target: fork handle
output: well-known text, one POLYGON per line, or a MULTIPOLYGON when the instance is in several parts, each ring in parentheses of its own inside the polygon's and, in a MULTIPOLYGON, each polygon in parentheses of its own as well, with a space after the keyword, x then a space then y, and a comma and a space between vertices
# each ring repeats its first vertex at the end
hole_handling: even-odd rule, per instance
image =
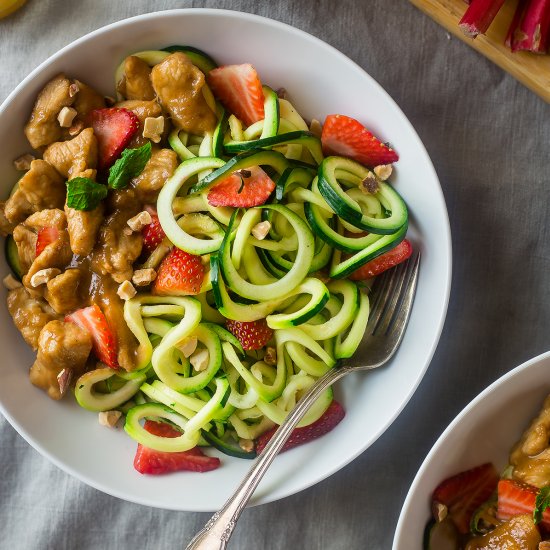
POLYGON ((220 510, 213 515, 202 530, 198 532, 186 548, 186 550, 221 550, 225 549, 235 527, 237 521, 264 475, 278 453, 289 438, 296 426, 323 391, 351 370, 343 366, 329 371, 315 382, 298 402, 282 424, 278 428, 262 452, 257 458, 242 482, 220 510))

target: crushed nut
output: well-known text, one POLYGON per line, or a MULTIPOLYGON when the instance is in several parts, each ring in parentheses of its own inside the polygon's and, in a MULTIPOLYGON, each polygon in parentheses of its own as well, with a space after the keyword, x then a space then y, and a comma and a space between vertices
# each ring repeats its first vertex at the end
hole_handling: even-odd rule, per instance
POLYGON ((135 232, 140 231, 146 226, 152 224, 152 218, 149 212, 145 211, 142 211, 127 221, 127 224, 131 230, 135 232))
POLYGON ((252 228, 251 233, 256 239, 261 240, 265 239, 269 232, 271 228, 271 223, 266 220, 257 224, 252 228))
POLYGON ((100 425, 107 427, 114 428, 122 415, 121 411, 115 410, 111 410, 107 411, 103 411, 99 412, 98 419, 100 425))
POLYGON ((14 278, 12 274, 8 274, 3 280, 4 287, 8 289, 9 290, 13 290, 18 288, 22 286, 22 285, 18 280, 14 278))
POLYGON ((538 550, 550 550, 550 541, 543 541, 539 543, 538 550))
POLYGON ((320 122, 316 119, 312 119, 310 126, 310 132, 314 134, 316 136, 320 138, 322 134, 322 126, 320 122))
POLYGON ((117 294, 120 298, 124 300, 128 300, 134 297, 137 292, 135 288, 130 281, 126 280, 118 286, 117 294))
POLYGON ((84 126, 83 122, 79 120, 72 124, 69 129, 68 132, 71 137, 73 137, 77 135, 81 132, 84 127, 84 126))
POLYGON ((276 348, 268 346, 266 350, 263 360, 265 363, 272 366, 277 364, 277 357, 276 348))
POLYGON ((73 108, 64 106, 60 111, 57 118, 59 123, 61 127, 66 128, 71 128, 73 121, 77 114, 77 111, 73 108))
POLYGON ((434 518, 437 522, 441 522, 446 518, 448 514, 448 510, 447 506, 439 502, 435 501, 434 501, 432 505, 432 513, 434 518))
POLYGON ((162 134, 164 131, 164 118, 162 115, 158 117, 147 117, 144 122, 144 126, 142 136, 149 139, 155 143, 160 143, 162 134))
POLYGON ((31 278, 30 283, 33 288, 36 288, 43 284, 45 284, 54 278, 61 273, 61 270, 57 268, 47 268, 37 271, 31 278))
POLYGON ((393 167, 392 164, 387 164, 385 165, 381 165, 377 166, 374 168, 374 172, 379 179, 383 181, 384 181, 388 180, 391 175, 393 171, 393 167))
POLYGON ((153 282, 156 278, 157 274, 155 270, 151 268, 141 269, 135 271, 133 275, 132 280, 133 284, 137 286, 146 286, 153 282))
POLYGON ((288 99, 288 95, 287 90, 283 87, 282 87, 278 89, 276 93, 277 93, 277 97, 281 99, 288 99))
POLYGON ((377 179, 375 175, 371 172, 361 181, 360 188, 363 193, 368 195, 375 194, 379 188, 379 184, 377 179))
POLYGON ((178 349, 182 352, 185 357, 188 358, 195 352, 198 344, 198 339, 194 336, 186 339, 180 344, 178 345, 178 349))
POLYGON ((124 282, 125 281, 130 279, 132 274, 130 269, 129 271, 119 272, 111 274, 112 277, 115 282, 119 283, 119 284, 124 282))
POLYGON ((19 157, 12 162, 16 170, 23 171, 28 171, 32 162, 36 158, 30 154, 26 154, 19 157))
POLYGON ((80 87, 78 81, 74 81, 69 87, 69 97, 73 97, 80 91, 80 87))
POLYGON ((254 441, 250 439, 239 438, 239 446, 243 451, 248 452, 252 452, 254 449, 254 441))
POLYGON ((127 227, 126 226, 123 230, 123 234, 127 236, 129 236, 133 234, 133 232, 131 228, 127 227))
POLYGON ((65 394, 71 383, 73 376, 73 370, 70 368, 66 368, 61 370, 57 376, 57 379, 61 395, 62 396, 65 394))
POLYGON ((207 368, 209 361, 209 353, 207 349, 201 349, 195 352, 188 358, 195 371, 199 372, 203 371, 207 368))
POLYGON ((115 105, 116 101, 115 98, 114 98, 110 96, 104 96, 104 98, 106 105, 110 107, 114 105, 115 105))

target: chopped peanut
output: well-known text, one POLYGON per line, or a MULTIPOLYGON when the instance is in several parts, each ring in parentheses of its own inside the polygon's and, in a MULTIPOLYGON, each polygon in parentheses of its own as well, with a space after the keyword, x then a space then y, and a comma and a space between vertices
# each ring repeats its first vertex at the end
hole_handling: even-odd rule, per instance
POLYGON ((134 297, 137 292, 135 288, 130 281, 126 280, 118 286, 117 294, 120 298, 124 300, 128 300, 134 297))
POLYGON ((22 284, 10 274, 8 274, 5 278, 4 276, 3 282, 4 286, 9 290, 14 290, 22 286, 22 284))
POLYGON ((73 97, 80 91, 80 87, 79 86, 78 81, 77 81, 70 84, 69 89, 69 97, 73 97))
POLYGON ((75 123, 71 125, 68 131, 69 135, 72 137, 74 137, 80 133, 84 127, 84 125, 82 121, 76 121, 75 123))
POLYGON ((316 119, 312 119, 310 126, 310 131, 316 136, 320 138, 322 134, 322 126, 320 122, 316 119))
POLYGON ((23 171, 28 171, 30 168, 31 162, 36 159, 33 155, 29 154, 25 154, 15 159, 13 163, 16 170, 23 171))
POLYGON ((271 223, 267 220, 258 223, 252 228, 251 233, 256 239, 261 240, 265 239, 269 232, 271 228, 271 223))
POLYGON ((149 212, 143 211, 128 220, 127 223, 131 230, 135 232, 139 231, 148 225, 152 224, 152 218, 149 212))
POLYGON ((250 452, 254 450, 254 441, 250 439, 239 438, 239 446, 242 450, 246 452, 250 452))
POLYGON ((154 143, 158 143, 161 141, 161 137, 164 130, 164 118, 162 115, 158 117, 147 117, 144 122, 144 127, 142 135, 145 138, 151 139, 154 143))
POLYGON ((157 274, 155 270, 151 268, 141 269, 135 271, 132 280, 133 284, 137 286, 146 286, 153 282, 156 278, 157 274))
POLYGON ((122 415, 121 411, 115 410, 111 410, 107 411, 103 411, 99 412, 98 419, 100 425, 107 427, 114 428, 122 415))
POLYGON ((267 347, 266 350, 263 360, 266 364, 271 365, 276 365, 277 363, 277 357, 276 348, 272 347, 267 347))
POLYGON ((360 185, 360 189, 364 194, 371 195, 377 192, 379 188, 379 184, 377 179, 375 175, 370 171, 369 174, 361 181, 360 185))
POLYGON ((550 541, 543 541, 539 543, 538 550, 550 550, 550 541))
POLYGON ((73 121, 77 114, 77 111, 73 108, 64 106, 60 111, 57 118, 59 123, 61 127, 66 128, 71 128, 73 121))
POLYGON ((207 349, 202 349, 194 352, 189 358, 190 363, 194 367, 195 371, 200 372, 206 369, 208 365, 209 361, 209 353, 207 349))
POLYGON ((381 165, 377 166, 374 168, 374 172, 379 179, 383 181, 386 181, 391 175, 393 171, 393 167, 391 163, 386 165, 381 165))
POLYGON ((278 98, 283 99, 288 99, 288 95, 287 90, 283 87, 280 88, 276 91, 278 98))
POLYGON ((45 284, 54 278, 61 273, 61 270, 57 268, 47 268, 37 271, 31 278, 30 283, 32 287, 36 288, 43 284, 45 284))
POLYGON ((187 359, 195 352, 197 347, 198 341, 197 337, 189 337, 182 342, 178 347, 178 348, 183 354, 187 359))
POLYGON ((434 501, 432 505, 432 513, 434 517, 434 518, 437 522, 441 522, 446 518, 448 514, 448 510, 447 506, 439 502, 434 501))
POLYGON ((73 376, 73 370, 70 368, 66 368, 61 370, 57 376, 57 379, 61 396, 65 394, 71 383, 73 376))

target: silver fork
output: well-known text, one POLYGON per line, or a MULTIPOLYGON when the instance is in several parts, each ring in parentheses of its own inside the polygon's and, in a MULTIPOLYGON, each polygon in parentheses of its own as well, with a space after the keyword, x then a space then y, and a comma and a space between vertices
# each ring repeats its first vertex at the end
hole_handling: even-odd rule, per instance
POLYGON ((376 279, 371 294, 371 312, 365 333, 360 345, 353 357, 344 364, 329 371, 317 381, 299 401, 283 423, 277 430, 263 451, 257 458, 246 476, 233 494, 219 511, 215 513, 202 530, 198 532, 185 550, 221 550, 225 549, 238 519, 273 460, 290 436, 293 430, 311 406, 326 388, 352 371, 376 369, 387 363, 395 353, 402 339, 409 317, 416 289, 420 260, 420 254, 416 256, 385 273, 376 279))

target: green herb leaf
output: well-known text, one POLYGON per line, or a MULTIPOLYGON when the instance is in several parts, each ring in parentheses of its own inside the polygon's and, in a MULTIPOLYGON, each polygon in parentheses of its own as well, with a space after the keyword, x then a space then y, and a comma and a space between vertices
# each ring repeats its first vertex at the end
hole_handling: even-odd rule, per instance
POLYGON ((535 524, 539 523, 542 519, 543 514, 546 509, 550 507, 550 485, 541 488, 536 498, 535 508, 533 514, 533 519, 535 524))
POLYGON ((77 210, 83 210, 85 211, 92 210, 98 206, 101 200, 107 196, 108 190, 105 185, 99 184, 90 179, 83 177, 77 177, 66 182, 67 190, 67 206, 77 210))
POLYGON ((108 181, 109 186, 114 189, 120 189, 126 187, 131 179, 140 175, 148 161, 151 157, 152 151, 151 143, 149 141, 141 147, 133 149, 128 148, 123 151, 121 156, 110 169, 108 181))

